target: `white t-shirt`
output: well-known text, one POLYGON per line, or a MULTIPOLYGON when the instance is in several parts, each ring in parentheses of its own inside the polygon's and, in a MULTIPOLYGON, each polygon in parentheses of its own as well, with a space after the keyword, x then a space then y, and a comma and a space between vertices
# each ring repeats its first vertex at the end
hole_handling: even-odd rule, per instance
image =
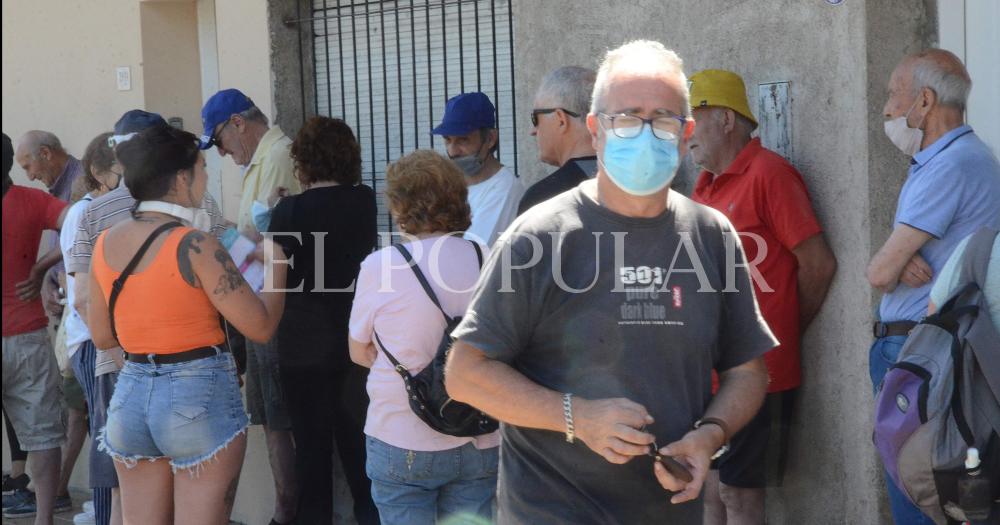
MULTIPOLYGON (((75 297, 74 288, 75 277, 66 273, 66 293, 68 313, 65 320, 65 327, 67 351, 70 357, 75 354, 81 343, 91 339, 89 329, 73 305, 75 297)), ((68 263, 80 220, 88 204, 94 199, 88 194, 72 205, 67 212, 59 237, 60 248, 64 262, 68 263)))
MULTIPOLYGON (((434 358, 446 324, 444 317, 428 296, 400 253, 395 248, 386 247, 369 255, 361 265, 350 317, 350 337, 362 343, 373 342, 376 329, 380 339, 399 362, 416 376, 434 358)), ((366 434, 396 447, 419 451, 437 451, 453 449, 471 442, 479 449, 495 447, 500 443, 498 431, 476 437, 457 437, 439 433, 421 421, 410 408, 403 380, 380 348, 376 346, 378 353, 367 379, 367 390, 370 399, 365 428, 366 434)), ((469 304, 480 272, 475 250, 469 241, 452 236, 438 236, 404 244, 430 283, 444 310, 451 316, 462 315, 469 304)), ((488 248, 483 248, 483 261, 489 254, 488 248)))
POLYGON ((465 234, 465 238, 479 241, 491 246, 503 231, 504 232, 517 216, 517 208, 525 190, 521 182, 508 167, 502 167, 499 171, 487 180, 468 187, 468 202, 470 206, 472 215, 471 224, 465 234))

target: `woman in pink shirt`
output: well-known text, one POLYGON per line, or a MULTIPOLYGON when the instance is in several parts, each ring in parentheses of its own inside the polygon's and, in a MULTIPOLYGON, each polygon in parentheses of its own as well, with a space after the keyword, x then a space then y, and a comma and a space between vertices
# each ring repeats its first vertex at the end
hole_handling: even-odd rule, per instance
MULTIPOLYGON (((361 266, 350 321, 350 353, 353 361, 371 369, 366 386, 370 399, 365 430, 367 438, 367 472, 372 481, 372 494, 383 524, 432 524, 455 514, 473 514, 490 518, 495 497, 499 437, 497 432, 475 437, 453 437, 431 429, 411 411, 403 381, 383 351, 375 346, 373 332, 377 330, 381 342, 414 376, 432 361, 442 337, 445 321, 398 250, 388 246, 368 256, 361 266)), ((474 245, 458 236, 469 227, 471 216, 463 175, 451 161, 437 153, 425 150, 412 153, 388 167, 386 197, 393 216, 404 236, 404 245, 428 280, 448 316, 462 316, 470 301, 479 273, 479 259, 474 245)))

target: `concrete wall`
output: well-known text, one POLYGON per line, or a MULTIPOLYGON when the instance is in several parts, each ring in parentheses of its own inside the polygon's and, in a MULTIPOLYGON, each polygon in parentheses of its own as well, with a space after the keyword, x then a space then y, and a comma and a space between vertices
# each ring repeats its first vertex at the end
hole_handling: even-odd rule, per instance
POLYGON ((140 4, 141 34, 143 61, 145 105, 147 110, 161 114, 167 119, 174 117, 182 117, 185 130, 200 135, 201 78, 199 64, 199 45, 196 4, 192 1, 179 2, 144 2, 140 4))
MULTIPOLYGON (((41 128, 55 133, 70 153, 79 157, 91 139, 100 132, 109 131, 119 116, 127 110, 144 104, 144 81, 140 40, 139 3, 131 0, 94 0, 83 2, 65 2, 58 0, 2 1, 2 68, 2 129, 15 141, 24 131, 41 128), (116 90, 115 67, 131 67, 131 91, 116 90)), ((18 185, 27 183, 23 171, 16 167, 11 173, 18 185)))
MULTIPOLYGON (((840 269, 823 310, 805 336, 803 350, 804 385, 794 417, 789 464, 784 488, 771 491, 769 518, 772 523, 877 523, 887 518, 877 459, 871 443, 871 387, 867 371, 871 316, 876 300, 863 275, 868 259, 886 237, 896 196, 908 164, 883 137, 880 113, 888 74, 905 52, 929 44, 927 6, 921 1, 846 2, 835 6, 823 1, 767 0, 692 2, 677 0, 639 0, 628 2, 577 1, 571 11, 560 2, 514 1, 517 106, 527 115, 539 79, 552 68, 573 64, 594 67, 606 49, 635 38, 658 39, 681 54, 688 74, 707 68, 728 68, 742 74, 755 101, 758 83, 781 81, 791 82, 791 124, 794 161, 805 178, 828 239, 839 258, 840 269), (573 31, 552 31, 553 21, 573 31)), ((530 182, 547 171, 530 160, 538 157, 534 141, 527 137, 528 122, 520 118, 526 140, 519 142, 521 175, 530 182)))

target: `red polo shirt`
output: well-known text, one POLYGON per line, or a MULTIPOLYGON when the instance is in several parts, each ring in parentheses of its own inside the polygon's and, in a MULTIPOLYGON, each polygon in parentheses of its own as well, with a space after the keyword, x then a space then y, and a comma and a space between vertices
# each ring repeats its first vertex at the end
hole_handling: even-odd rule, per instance
POLYGON ((704 171, 699 175, 692 199, 724 213, 740 234, 747 261, 756 261, 759 252, 758 241, 748 233, 757 235, 767 249, 766 254, 755 266, 772 291, 762 290, 763 284, 754 278, 755 293, 763 316, 781 345, 764 355, 770 377, 768 392, 777 392, 796 388, 801 384, 799 306, 797 286, 797 259, 791 251, 803 241, 822 231, 814 213, 804 181, 798 171, 779 155, 762 147, 758 139, 753 139, 738 155, 724 173, 714 179, 711 173, 704 171))
POLYGON ((48 322, 40 297, 26 303, 17 297, 16 284, 26 280, 37 259, 42 232, 47 229, 58 230, 58 218, 67 204, 43 191, 16 185, 12 185, 3 197, 2 208, 2 336, 7 337, 46 328, 48 322))

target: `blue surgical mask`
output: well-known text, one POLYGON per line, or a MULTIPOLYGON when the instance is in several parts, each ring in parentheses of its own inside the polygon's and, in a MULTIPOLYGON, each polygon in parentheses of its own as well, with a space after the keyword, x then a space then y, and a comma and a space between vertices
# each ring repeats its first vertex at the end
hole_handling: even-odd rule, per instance
POLYGON ((264 204, 258 201, 254 201, 251 205, 251 218, 255 228, 261 233, 268 232, 269 225, 271 220, 272 208, 269 208, 264 204))
POLYGON ((605 130, 605 144, 602 158, 600 160, 605 172, 614 183, 625 192, 637 196, 644 196, 653 194, 668 186, 676 174, 679 164, 678 139, 665 140, 657 138, 648 124, 644 124, 641 133, 633 138, 620 138, 609 129, 605 130))

